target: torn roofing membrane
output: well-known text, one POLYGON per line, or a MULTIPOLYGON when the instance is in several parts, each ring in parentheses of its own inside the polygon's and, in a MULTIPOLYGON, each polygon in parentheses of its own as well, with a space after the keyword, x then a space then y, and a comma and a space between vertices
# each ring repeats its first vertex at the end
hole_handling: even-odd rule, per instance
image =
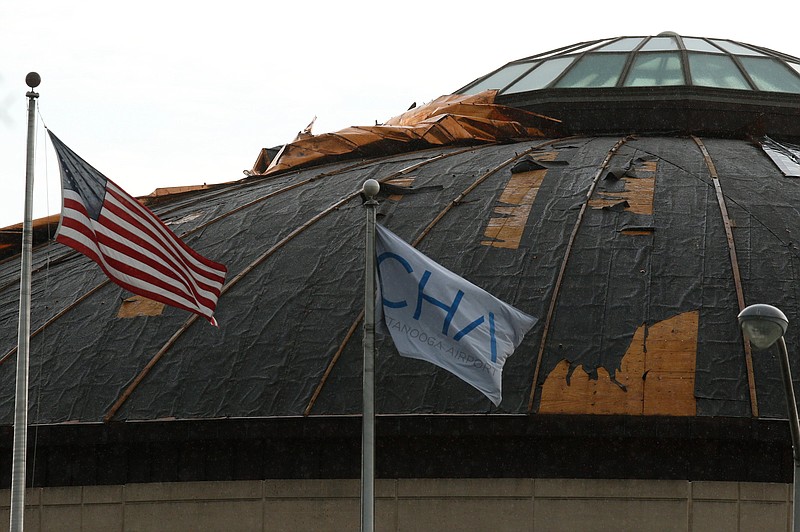
POLYGON ((800 146, 784 142, 778 142, 766 136, 761 141, 761 146, 765 152, 776 165, 783 173, 786 177, 800 177, 800 146))

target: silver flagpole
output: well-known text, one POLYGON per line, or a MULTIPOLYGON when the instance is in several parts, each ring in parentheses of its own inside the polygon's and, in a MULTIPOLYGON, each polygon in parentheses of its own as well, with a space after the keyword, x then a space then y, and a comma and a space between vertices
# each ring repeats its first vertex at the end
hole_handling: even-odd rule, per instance
POLYGON ((32 254, 32 220, 35 118, 36 98, 40 95, 33 90, 39 85, 41 80, 37 73, 31 72, 26 77, 26 84, 32 89, 27 92, 28 102, 27 156, 25 201, 22 238, 20 294, 16 386, 11 498, 10 521, 10 531, 19 532, 23 531, 25 501, 27 436, 29 347, 30 341, 31 268, 32 254))
POLYGON ((372 178, 364 183, 362 190, 367 199, 365 203, 366 211, 365 281, 363 360, 363 393, 361 499, 361 532, 370 532, 374 531, 374 493, 375 421, 374 385, 375 343, 375 236, 376 208, 379 203, 375 199, 380 189, 379 183, 372 178))

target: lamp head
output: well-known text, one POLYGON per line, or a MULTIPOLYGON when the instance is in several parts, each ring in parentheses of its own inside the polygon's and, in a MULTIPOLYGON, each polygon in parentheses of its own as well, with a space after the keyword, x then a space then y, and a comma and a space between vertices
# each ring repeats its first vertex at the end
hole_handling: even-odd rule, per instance
POLYGON ((374 179, 368 179, 363 185, 362 191, 367 198, 371 200, 379 193, 380 189, 380 185, 378 181, 374 179))
POLYGON ((783 312, 774 306, 763 304, 755 304, 747 307, 739 314, 738 319, 743 335, 748 338, 752 346, 758 349, 767 349, 786 333, 788 325, 788 320, 783 312))

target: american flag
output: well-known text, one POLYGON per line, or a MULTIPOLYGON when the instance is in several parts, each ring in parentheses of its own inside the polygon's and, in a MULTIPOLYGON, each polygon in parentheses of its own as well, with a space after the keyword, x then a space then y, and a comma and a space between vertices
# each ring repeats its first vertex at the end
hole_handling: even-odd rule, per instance
POLYGON ((133 293, 201 315, 216 326, 216 321, 213 316, 227 270, 225 266, 205 258, 189 247, 168 228, 158 217, 77 155, 52 133, 48 131, 58 158, 62 180, 62 215, 55 240, 72 248, 95 261, 112 281, 133 293))

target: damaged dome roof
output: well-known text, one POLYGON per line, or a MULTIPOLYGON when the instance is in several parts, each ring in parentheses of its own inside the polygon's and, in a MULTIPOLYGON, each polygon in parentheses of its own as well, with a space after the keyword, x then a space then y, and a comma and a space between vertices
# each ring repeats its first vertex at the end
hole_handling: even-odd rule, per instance
MULTIPOLYGON (((751 357, 741 340, 736 319, 740 300, 778 303, 792 321, 799 315, 791 295, 800 268, 800 187, 783 168, 794 160, 796 145, 738 140, 733 120, 747 121, 755 107, 778 109, 776 98, 799 98, 779 91, 748 105, 730 97, 723 108, 706 105, 709 98, 725 103, 720 93, 691 93, 701 87, 665 86, 655 88, 684 91, 655 95, 652 87, 587 87, 604 98, 569 95, 578 89, 545 89, 497 96, 507 102, 440 99, 379 127, 351 128, 346 137, 300 139, 292 148, 298 161, 316 143, 326 155, 309 164, 288 165, 280 171, 157 199, 150 207, 194 250, 229 267, 229 279, 216 311, 220 329, 190 321, 183 311, 146 302, 111 284, 91 261, 56 244, 40 247, 34 255, 32 291, 31 390, 33 423, 357 415, 361 407, 360 313, 363 301, 363 212, 359 192, 366 179, 378 179, 384 188, 377 220, 444 266, 540 320, 503 370, 503 401, 497 409, 462 381, 428 364, 398 356, 390 339, 378 341, 376 410, 383 414, 605 414, 756 417, 784 412, 778 368, 767 358, 751 357), (723 134, 691 138, 677 134, 674 126, 695 111, 723 134), (621 134, 569 136, 552 128, 549 116, 570 131, 603 126, 621 134), (670 132, 645 136, 628 121, 639 118, 670 132), (549 104, 563 113, 521 114, 519 107, 542 108, 549 104), (324 140, 359 146, 351 152, 327 150, 324 140)), ((0 422, 11 422, 14 373, 10 361, 15 355, 19 271, 16 261, 0 262, 0 422)), ((627 73, 650 43, 674 42, 679 50, 651 52, 689 55, 686 38, 666 37, 599 41, 529 60, 533 62, 564 56, 627 53, 627 73), (627 52, 594 52, 609 46, 632 48, 627 52)), ((760 91, 706 88, 741 95, 760 91)), ((798 329, 789 329, 787 342, 798 343, 798 329)))

